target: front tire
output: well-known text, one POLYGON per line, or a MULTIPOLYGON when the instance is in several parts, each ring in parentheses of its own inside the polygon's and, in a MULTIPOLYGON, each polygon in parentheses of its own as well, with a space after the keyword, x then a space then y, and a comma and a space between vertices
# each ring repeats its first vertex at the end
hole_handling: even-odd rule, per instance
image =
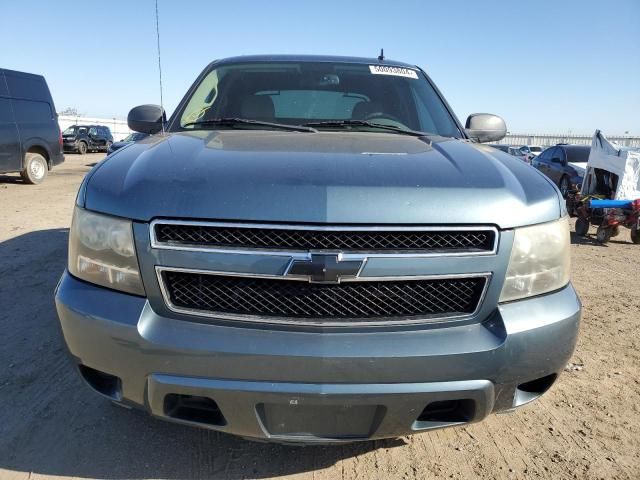
POLYGON ((43 182, 48 173, 48 165, 46 159, 41 154, 28 152, 25 157, 25 162, 24 169, 21 173, 21 176, 24 181, 29 184, 39 184, 43 182))
POLYGON ((610 240, 612 232, 610 227, 600 226, 597 230, 596 237, 597 241, 602 244, 606 243, 610 240))
POLYGON ((87 152, 87 144, 83 142, 79 142, 77 149, 79 154, 81 155, 85 155, 87 152))
POLYGON ((567 176, 563 176, 560 181, 559 186, 559 188, 564 198, 566 198, 569 192, 570 188, 570 182, 568 177, 567 176))
POLYGON ((576 220, 575 227, 575 231, 577 235, 582 236, 586 236, 589 230, 590 224, 587 218, 580 217, 576 220))
POLYGON ((630 233, 631 239, 634 244, 640 244, 640 230, 638 229, 638 225, 632 225, 630 233))

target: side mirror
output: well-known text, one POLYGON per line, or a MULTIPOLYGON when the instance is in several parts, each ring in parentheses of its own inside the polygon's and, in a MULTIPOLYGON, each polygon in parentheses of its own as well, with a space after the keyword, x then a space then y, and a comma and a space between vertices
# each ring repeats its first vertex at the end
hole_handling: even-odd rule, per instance
POLYGON ((162 130, 163 126, 166 121, 166 115, 161 106, 148 104, 149 105, 141 105, 134 108, 129 112, 127 119, 127 123, 130 129, 134 131, 143 133, 154 134, 162 130))
POLYGON ((502 140, 505 137, 507 132, 506 125, 503 119, 497 115, 482 113, 470 114, 465 125, 465 131, 469 137, 477 142, 483 143, 502 140))

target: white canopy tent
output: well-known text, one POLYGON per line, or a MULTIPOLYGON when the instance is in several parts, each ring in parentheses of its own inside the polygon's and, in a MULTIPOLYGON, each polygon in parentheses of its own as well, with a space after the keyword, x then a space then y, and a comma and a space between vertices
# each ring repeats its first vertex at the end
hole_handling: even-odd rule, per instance
MULTIPOLYGON (((600 169, 613 174, 617 176, 617 185, 613 199, 620 200, 632 200, 640 198, 640 148, 626 147, 621 147, 610 141, 597 129, 592 137, 592 144, 582 187, 582 195, 596 194, 599 187, 595 169, 600 169)), ((609 178, 609 186, 614 188, 615 182, 609 178)))

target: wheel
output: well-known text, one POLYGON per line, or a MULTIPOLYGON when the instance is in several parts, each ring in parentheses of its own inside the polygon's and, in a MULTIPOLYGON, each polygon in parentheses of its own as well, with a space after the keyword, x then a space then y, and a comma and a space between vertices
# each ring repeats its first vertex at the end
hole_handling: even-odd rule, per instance
POLYGON ((611 233, 610 237, 612 238, 618 236, 620 232, 619 226, 615 225, 617 226, 612 227, 611 232, 611 233))
POLYGON ((567 176, 563 176, 560 181, 559 188, 564 198, 565 197, 566 197, 569 192, 570 188, 570 184, 569 179, 567 176))
POLYGON ((81 141, 82 142, 79 142, 77 149, 79 154, 82 155, 86 154, 87 152, 87 145, 86 143, 81 141))
POLYGON ((612 229, 607 226, 600 226, 597 230, 596 237, 598 242, 601 243, 606 243, 610 240, 611 236, 611 230, 612 229))
POLYGON ((640 244, 640 231, 638 227, 638 225, 632 225, 630 233, 631 239, 634 244, 640 244))
POLYGON ((46 159, 41 154, 28 152, 25 156, 25 162, 24 169, 21 173, 21 176, 24 181, 29 184, 39 184, 46 178, 48 171, 48 165, 46 159))
POLYGON ((575 226, 575 230, 576 234, 580 236, 584 236, 588 233, 590 225, 588 219, 583 217, 579 217, 576 221, 575 226))

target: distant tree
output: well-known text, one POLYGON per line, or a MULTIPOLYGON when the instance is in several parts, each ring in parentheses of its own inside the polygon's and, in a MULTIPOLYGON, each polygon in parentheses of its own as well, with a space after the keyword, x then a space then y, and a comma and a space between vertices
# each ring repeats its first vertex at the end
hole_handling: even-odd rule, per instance
POLYGON ((61 111, 57 113, 60 115, 63 116, 77 116, 79 115, 76 107, 68 107, 61 111))

